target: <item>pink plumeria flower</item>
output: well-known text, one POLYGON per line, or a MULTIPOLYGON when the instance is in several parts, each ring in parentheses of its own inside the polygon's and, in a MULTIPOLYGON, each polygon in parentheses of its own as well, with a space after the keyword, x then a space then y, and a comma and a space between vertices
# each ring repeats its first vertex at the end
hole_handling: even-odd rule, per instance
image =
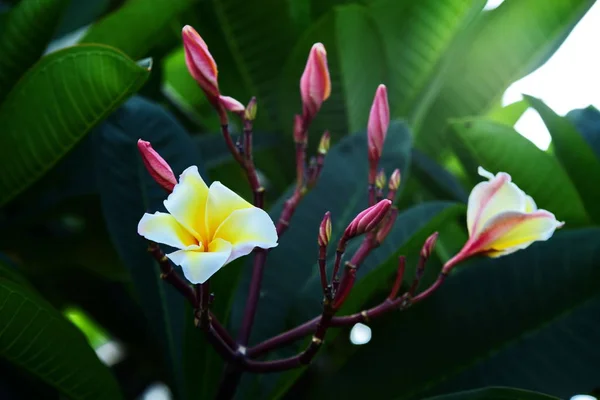
POLYGON ((256 247, 267 249, 277 246, 277 233, 273 222, 265 211, 252 205, 219 182, 214 182, 208 187, 199 174, 196 166, 191 166, 182 173, 172 192, 163 203, 168 213, 158 212, 144 215, 138 225, 138 233, 149 240, 176 248, 178 250, 166 255, 172 262, 181 266, 185 277, 193 284, 204 283, 221 268, 234 260, 248 254, 256 247))
POLYGON ((322 43, 316 43, 312 47, 303 73, 300 82, 300 88, 303 105, 303 118, 307 121, 311 121, 319 110, 323 102, 330 96, 331 88, 330 77, 327 62, 327 56, 325 48, 322 43))
POLYGON ((500 257, 526 248, 536 241, 546 241, 554 234, 555 230, 563 226, 565 222, 559 222, 551 212, 544 210, 538 209, 533 199, 511 181, 511 177, 507 173, 501 172, 495 175, 479 166, 478 173, 489 180, 480 183, 475 186, 469 196, 467 214, 467 224, 469 235, 469 239, 458 254, 446 263, 443 269, 447 272, 457 263, 476 254, 483 254, 490 257, 500 257))

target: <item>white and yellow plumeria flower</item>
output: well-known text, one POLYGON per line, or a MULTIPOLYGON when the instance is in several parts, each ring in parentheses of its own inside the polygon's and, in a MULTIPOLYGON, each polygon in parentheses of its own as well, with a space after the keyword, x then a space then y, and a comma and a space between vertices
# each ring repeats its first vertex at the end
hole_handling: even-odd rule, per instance
POLYGON ((536 241, 544 241, 550 238, 557 228, 562 227, 564 223, 557 221, 554 215, 548 211, 538 209, 533 199, 512 182, 509 174, 502 172, 495 175, 479 166, 478 173, 489 180, 477 184, 471 192, 468 200, 467 223, 469 239, 460 252, 445 265, 446 271, 460 261, 478 253, 482 253, 491 257, 497 257, 509 254, 529 246, 536 241))
POLYGON ((172 262, 182 267, 185 277, 192 283, 203 283, 221 268, 235 259, 248 254, 256 247, 267 249, 277 246, 277 232, 272 220, 265 211, 252 205, 219 182, 213 182, 209 188, 199 174, 196 166, 191 166, 182 173, 172 192, 164 202, 167 213, 157 212, 153 214, 146 213, 139 222, 138 233, 149 240, 180 249, 167 255, 172 262))

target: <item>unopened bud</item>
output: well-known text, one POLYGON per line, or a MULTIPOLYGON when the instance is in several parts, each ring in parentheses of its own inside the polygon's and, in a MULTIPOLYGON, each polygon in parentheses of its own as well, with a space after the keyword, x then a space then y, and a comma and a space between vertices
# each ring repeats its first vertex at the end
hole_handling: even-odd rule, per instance
POLYGON ((252 97, 247 106, 246 107, 244 117, 247 121, 252 121, 256 118, 257 110, 257 102, 256 97, 252 97))
POLYGON ((421 258, 425 259, 429 258, 435 246, 437 238, 438 238, 439 232, 435 232, 426 239, 420 253, 421 258))
POLYGON ((219 94, 218 82, 217 81, 218 73, 217 66, 204 41, 194 28, 186 24, 182 31, 183 44, 185 53, 185 59, 188 70, 192 76, 203 90, 213 105, 216 105, 219 94))
POLYGON ((389 181, 389 185, 388 187, 390 191, 396 191, 400 185, 401 179, 400 169, 395 169, 390 177, 389 181))
POLYGON ((382 84, 377 89, 372 105, 369 116, 367 134, 368 132, 368 154, 370 167, 374 174, 376 168, 382 153, 385 139, 389 125, 390 119, 389 109, 386 86, 382 84))
POLYGON ((228 96, 224 96, 220 95, 219 98, 220 104, 227 110, 234 113, 241 115, 245 112, 245 108, 243 104, 237 100, 233 98, 228 96))
POLYGON ((332 231, 331 216, 330 211, 326 212, 322 221, 319 228, 318 244, 320 247, 327 246, 330 240, 332 231))
POLYGON ((146 168, 154 180, 167 191, 171 193, 177 182, 172 170, 168 163, 154 150, 149 142, 139 139, 137 145, 142 157, 142 159, 146 168))
POLYGON ((385 187, 386 181, 386 177, 384 169, 381 169, 377 175, 375 181, 375 185, 377 189, 381 190, 385 187))
POLYGON ((329 72, 327 62, 327 56, 325 48, 322 43, 316 43, 312 47, 303 73, 300 82, 300 88, 303 105, 303 116, 307 121, 311 121, 319 110, 322 104, 330 96, 331 86, 329 72))
POLYGON ((386 215, 392 204, 390 200, 385 199, 380 201, 376 204, 366 209, 357 215, 351 223, 349 224, 344 233, 343 239, 347 240, 370 231, 374 229, 383 219, 386 215))
POLYGON ((319 143, 318 149, 318 153, 324 155, 329 151, 330 145, 330 135, 328 131, 325 131, 322 136, 319 143))

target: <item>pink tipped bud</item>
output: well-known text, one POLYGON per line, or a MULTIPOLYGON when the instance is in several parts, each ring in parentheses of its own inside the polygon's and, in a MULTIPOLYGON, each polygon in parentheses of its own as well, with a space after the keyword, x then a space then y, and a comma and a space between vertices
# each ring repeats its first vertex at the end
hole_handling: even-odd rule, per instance
POLYGON ((376 177, 375 181, 375 185, 377 189, 381 190, 385 187, 386 181, 386 177, 384 169, 380 169, 380 170, 376 177))
POLYGON ((319 228, 318 244, 320 247, 327 246, 330 240, 332 231, 331 216, 330 211, 326 212, 322 221, 319 228))
POLYGON ((219 98, 220 104, 227 110, 234 113, 243 115, 245 111, 245 109, 244 105, 235 99, 231 97, 227 96, 222 96, 222 94, 219 98))
POLYGON ((173 172, 171 168, 165 160, 154 150, 149 142, 139 139, 137 144, 146 168, 155 181, 168 192, 172 192, 173 189, 177 182, 173 172))
POLYGON ((344 233, 344 239, 347 240, 375 229, 387 214, 392 204, 390 200, 385 199, 380 201, 376 204, 366 209, 357 215, 351 223, 349 224, 344 233))
POLYGON ((420 256, 424 259, 428 259, 430 256, 435 246, 437 238, 438 238, 439 232, 435 232, 427 238, 421 250, 420 256))
POLYGON ((217 66, 204 41, 194 28, 186 24, 182 31, 182 35, 185 54, 185 59, 188 70, 193 77, 204 91, 211 102, 215 104, 219 96, 219 91, 217 79, 218 75, 217 66))
POLYGON ((295 115, 294 126, 294 139, 295 143, 305 143, 307 139, 306 134, 306 132, 304 128, 304 122, 303 118, 299 115, 295 115))
POLYGON ((300 88, 303 105, 303 117, 308 121, 312 120, 320 108, 322 104, 330 95, 331 87, 329 72, 327 62, 327 56, 325 48, 322 43, 316 43, 312 47, 303 73, 300 82, 300 88))
POLYGON ((322 136, 319 143, 318 149, 318 153, 324 155, 329 151, 330 145, 330 135, 328 131, 325 131, 322 136))
POLYGON ((398 188, 400 184, 401 180, 401 176, 400 171, 399 169, 395 169, 390 177, 388 189, 389 188, 390 191, 396 191, 398 188))
POLYGON ((384 143, 390 120, 389 108, 387 96, 387 89, 382 83, 377 89, 370 112, 368 123, 368 153, 370 165, 373 170, 375 169, 382 153, 384 143))
POLYGON ((248 121, 252 121, 256 118, 257 110, 257 102, 256 97, 252 97, 245 109, 244 119, 248 121))

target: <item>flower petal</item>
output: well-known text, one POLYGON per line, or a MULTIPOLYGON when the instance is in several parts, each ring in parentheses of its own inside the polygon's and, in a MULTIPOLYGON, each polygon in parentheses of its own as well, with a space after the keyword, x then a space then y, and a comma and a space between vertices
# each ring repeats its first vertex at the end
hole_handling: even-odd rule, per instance
POLYGON ((232 213, 219 227, 215 233, 215 238, 219 238, 227 241, 233 245, 232 253, 228 262, 245 255, 249 254, 256 246, 265 249, 276 247, 278 238, 275 226, 269 215, 263 210, 259 208, 253 207, 248 209, 238 210, 232 213))
POLYGON ((184 249, 190 246, 197 246, 199 241, 183 227, 182 227, 172 215, 165 213, 157 212, 153 214, 145 213, 138 225, 138 234, 149 240, 167 245, 175 248, 184 249))
POLYGON ((208 191, 208 195, 206 203, 206 227, 207 237, 211 239, 214 237, 214 234, 219 227, 234 211, 255 207, 240 196, 216 180, 211 185, 208 191))
POLYGON ((500 214, 492 218, 488 222, 483 228, 479 236, 475 237, 470 246, 470 253, 481 252, 486 252, 488 256, 497 257, 502 255, 509 254, 520 249, 524 249, 536 241, 544 241, 550 238, 553 234, 555 230, 564 224, 558 222, 553 214, 545 210, 538 210, 531 213, 526 213, 511 211, 500 214))
POLYGON ((231 244, 223 240, 217 239, 211 242, 209 246, 208 252, 180 250, 166 255, 172 262, 182 267, 183 273, 187 280, 194 284, 199 284, 204 283, 214 274, 225 265, 226 265, 230 256, 232 248, 231 244))
POLYGON ((511 176, 505 173, 500 172, 488 182, 482 182, 476 185, 471 192, 468 200, 467 219, 467 225, 470 236, 474 236, 478 234, 487 221, 499 214, 508 211, 514 211, 525 212, 526 201, 524 192, 511 182, 511 176))
POLYGON ((536 204, 532 197, 528 195, 525 195, 525 212, 530 213, 537 210, 538 209, 536 204))
POLYGON ((205 206, 208 195, 208 190, 207 186, 201 177, 196 166, 191 166, 184 171, 180 176, 178 184, 174 187, 173 191, 164 202, 164 205, 171 215, 184 227, 202 243, 206 234, 205 227, 205 206))

